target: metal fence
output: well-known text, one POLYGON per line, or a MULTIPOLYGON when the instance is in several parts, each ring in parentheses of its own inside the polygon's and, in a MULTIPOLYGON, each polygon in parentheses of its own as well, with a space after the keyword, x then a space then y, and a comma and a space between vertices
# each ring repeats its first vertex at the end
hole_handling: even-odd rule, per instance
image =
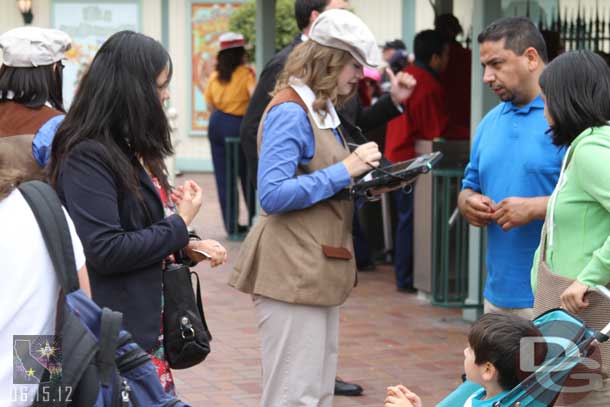
MULTIPOLYGON (((457 197, 460 191, 463 169, 435 169, 432 173, 432 206, 433 210, 432 219, 432 303, 437 306, 461 308, 482 307, 482 291, 479 292, 478 302, 473 304, 466 304, 469 292, 469 243, 468 224, 462 216, 457 213, 457 197)), ((482 289, 483 277, 482 271, 479 275, 479 285, 482 289)))

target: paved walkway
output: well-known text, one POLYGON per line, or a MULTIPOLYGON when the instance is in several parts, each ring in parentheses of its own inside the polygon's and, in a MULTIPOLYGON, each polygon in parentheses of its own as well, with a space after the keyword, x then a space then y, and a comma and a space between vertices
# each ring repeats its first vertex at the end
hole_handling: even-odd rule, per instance
MULTIPOLYGON (((466 344, 467 324, 460 320, 461 312, 433 307, 416 296, 397 292, 394 287, 393 272, 389 266, 384 266, 373 272, 359 273, 359 284, 341 310, 340 344, 338 373, 344 380, 356 382, 364 386, 364 395, 360 397, 335 397, 334 407, 359 406, 382 407, 386 386, 398 383, 404 383, 423 398, 424 406, 433 406, 457 385, 463 369, 463 350, 466 344)), ((229 249, 229 263, 214 270, 203 264, 196 266, 202 282, 207 321, 213 335, 212 352, 202 364, 190 369, 174 372, 179 396, 196 407, 258 406, 260 391, 259 341, 257 336, 254 310, 250 297, 231 288, 226 284, 231 266, 238 254, 240 242, 226 242, 212 174, 179 176, 177 184, 188 178, 196 180, 204 189, 205 201, 195 225, 201 236, 221 241, 229 249)))

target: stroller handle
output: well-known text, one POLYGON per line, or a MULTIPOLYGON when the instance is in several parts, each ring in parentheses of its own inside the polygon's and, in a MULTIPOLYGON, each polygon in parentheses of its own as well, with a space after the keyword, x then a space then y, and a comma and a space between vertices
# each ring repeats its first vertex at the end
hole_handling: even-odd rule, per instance
MULTIPOLYGON (((588 290, 597 292, 599 294, 604 297, 608 300, 610 300, 610 290, 604 286, 600 285, 599 285, 592 287, 588 290)), ((605 335, 609 335, 610 331, 610 323, 608 323, 600 332, 605 335)))
POLYGON ((595 285, 597 286, 590 287, 589 291, 594 291, 601 295, 607 299, 610 300, 610 290, 604 286, 600 285, 595 285))

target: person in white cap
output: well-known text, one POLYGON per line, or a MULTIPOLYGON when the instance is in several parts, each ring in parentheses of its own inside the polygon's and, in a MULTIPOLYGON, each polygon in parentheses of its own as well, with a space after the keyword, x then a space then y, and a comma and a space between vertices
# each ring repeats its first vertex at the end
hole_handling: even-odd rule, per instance
POLYGON ((50 146, 56 130, 65 116, 62 93, 62 74, 64 53, 71 48, 71 38, 63 31, 28 26, 10 30, 0 36, 0 49, 2 49, 2 65, 0 69, 0 160, 9 160, 14 167, 22 168, 28 175, 43 178, 43 168, 50 158, 50 146))
MULTIPOLYGON (((338 347, 339 307, 347 298, 356 281, 356 267, 353 253, 352 234, 353 201, 341 198, 341 191, 352 183, 353 179, 378 166, 382 155, 374 142, 364 143, 351 153, 339 128, 340 122, 335 108, 355 94, 365 66, 375 67, 379 64, 380 55, 374 36, 362 21, 351 12, 337 9, 323 12, 312 26, 309 40, 296 47, 289 57, 264 114, 258 134, 259 157, 258 186, 262 214, 246 238, 229 283, 240 291, 253 295, 262 347, 262 407, 293 406, 332 406, 338 347)), ((415 85, 412 78, 405 78, 404 86, 410 93, 415 85)))
MULTIPOLYGON (((220 48, 217 57, 216 68, 208 80, 205 92, 205 97, 208 109, 211 113, 208 126, 208 135, 211 147, 214 171, 220 206, 222 211, 225 228, 229 235, 238 232, 237 216, 239 209, 234 206, 238 201, 228 202, 227 193, 235 194, 237 190, 233 177, 228 179, 231 183, 227 192, 226 155, 225 139, 230 138, 238 138, 240 126, 256 83, 254 71, 246 65, 245 42, 243 35, 238 33, 226 32, 219 36, 220 48)), ((244 155, 239 145, 239 175, 244 196, 248 198, 248 178, 244 155)), ((249 205, 248 209, 250 219, 254 216, 255 208, 254 197, 245 200, 249 205)))

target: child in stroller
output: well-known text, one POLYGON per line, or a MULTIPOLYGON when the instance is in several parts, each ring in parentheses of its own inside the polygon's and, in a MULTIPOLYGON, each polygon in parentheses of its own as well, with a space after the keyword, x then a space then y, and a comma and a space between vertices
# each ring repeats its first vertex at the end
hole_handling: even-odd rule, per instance
MULTIPOLYGON (((564 402, 571 403, 586 396, 602 379, 600 354, 598 344, 607 340, 610 329, 610 323, 599 332, 588 327, 578 318, 562 309, 552 309, 539 316, 533 321, 510 315, 494 314, 484 314, 473 326, 468 337, 469 347, 464 350, 465 357, 464 366, 468 380, 437 405, 437 407, 550 407, 554 405, 563 389, 564 402)), ((421 399, 402 385, 389 387, 384 407, 422 407, 421 399)), ((590 289, 610 300, 610 292, 606 288, 600 286, 590 289)))
MULTIPOLYGON (((542 338, 541 334, 537 327, 530 321, 514 315, 498 314, 485 314, 473 325, 468 336, 469 345, 464 351, 464 367, 467 379, 471 382, 480 386, 468 399, 472 406, 492 406, 494 402, 500 400, 514 387, 531 373, 522 370, 519 363, 521 339, 529 337, 534 338, 542 338)), ((420 398, 402 385, 389 387, 384 407, 422 407, 420 398)), ((543 363, 547 348, 543 342, 537 341, 534 358, 537 366, 543 363)))

